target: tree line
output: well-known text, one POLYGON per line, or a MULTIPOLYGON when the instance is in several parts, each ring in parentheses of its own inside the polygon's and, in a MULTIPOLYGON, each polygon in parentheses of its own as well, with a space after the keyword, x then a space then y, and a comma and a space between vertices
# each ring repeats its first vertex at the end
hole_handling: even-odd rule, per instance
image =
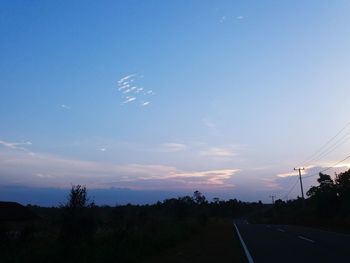
POLYGON ((192 196, 183 196, 176 198, 165 199, 154 204, 144 205, 135 205, 97 206, 89 197, 87 187, 76 185, 69 190, 67 202, 60 206, 48 208, 36 206, 26 206, 38 215, 38 219, 22 227, 20 235, 14 239, 7 235, 13 225, 4 226, 0 227, 0 250, 2 262, 131 262, 143 262, 164 250, 189 239, 194 235, 201 232, 212 219, 237 217, 250 212, 264 205, 260 202, 254 203, 243 202, 236 199, 222 200, 215 198, 210 201, 199 191, 195 191, 192 196))
POLYGON ((310 187, 307 192, 307 198, 304 200, 299 197, 294 200, 283 201, 282 199, 276 200, 272 209, 262 214, 253 216, 251 221, 260 222, 279 223, 298 224, 329 227, 329 228, 350 231, 350 169, 346 171, 335 175, 334 180, 330 175, 323 173, 319 173, 317 181, 319 185, 310 187))

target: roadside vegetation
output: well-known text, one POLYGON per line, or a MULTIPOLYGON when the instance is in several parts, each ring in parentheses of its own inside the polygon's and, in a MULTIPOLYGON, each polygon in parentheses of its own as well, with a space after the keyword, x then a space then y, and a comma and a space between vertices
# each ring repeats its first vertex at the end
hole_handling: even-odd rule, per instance
POLYGON ((261 214, 255 214, 251 219, 252 222, 284 224, 298 224, 302 225, 322 227, 335 230, 350 232, 350 170, 336 175, 334 179, 329 175, 321 173, 319 175, 317 186, 312 186, 307 192, 307 198, 304 200, 300 198, 286 202, 279 199, 275 201, 273 208, 261 214))
POLYGON ((148 260, 147 263, 180 263, 189 262, 211 263, 215 262, 226 263, 240 263, 246 262, 246 256, 241 248, 241 244, 232 227, 232 220, 227 218, 211 218, 199 233, 195 235, 190 239, 162 252, 148 260))
MULTIPOLYGON (((87 188, 78 185, 72 187, 66 204, 59 207, 46 208, 35 206, 26 206, 37 215, 37 219, 24 225, 15 223, 8 224, 2 223, 0 231, 0 244, 1 262, 124 262, 146 262, 159 256, 164 258, 168 249, 175 249, 185 245, 187 251, 194 249, 193 244, 200 244, 202 248, 207 248, 228 239, 236 247, 231 247, 230 253, 234 254, 226 257, 240 258, 241 256, 238 244, 233 238, 232 218, 241 216, 262 207, 262 203, 245 203, 235 199, 226 201, 215 198, 210 203, 200 191, 195 191, 193 195, 169 199, 150 205, 146 205, 98 206, 88 197, 87 188)), ((204 250, 199 253, 203 259, 208 251, 204 250)), ((226 243, 226 248, 230 250, 230 245, 226 243)), ((196 258, 193 258, 192 262, 199 262, 196 258)))

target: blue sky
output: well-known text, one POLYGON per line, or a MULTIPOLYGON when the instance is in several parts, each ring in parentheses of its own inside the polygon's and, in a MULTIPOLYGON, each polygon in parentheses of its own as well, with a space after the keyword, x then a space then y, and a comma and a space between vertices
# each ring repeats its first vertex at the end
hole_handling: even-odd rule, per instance
MULTIPOLYGON (((312 174, 349 155, 348 132, 349 113, 350 39, 350 3, 345 1, 69 1, 0 1, 0 87, 1 93, 0 116, 0 188, 7 189, 0 198, 13 199, 19 186, 27 189, 23 200, 29 200, 40 189, 69 188, 71 184, 84 184, 90 189, 130 189, 130 200, 146 200, 139 193, 159 192, 162 199, 164 191, 174 195, 200 190, 210 196, 233 197, 248 200, 267 200, 270 193, 282 196, 294 185, 295 176, 286 176, 300 163, 309 168, 305 173, 312 174), (302 162, 344 126, 344 131, 336 139, 343 138, 333 151, 308 163, 302 162)), ((289 194, 294 197, 299 193, 297 188, 289 194)), ((343 170, 350 166, 342 163, 343 170)), ((315 182, 310 179, 306 186, 315 182)))

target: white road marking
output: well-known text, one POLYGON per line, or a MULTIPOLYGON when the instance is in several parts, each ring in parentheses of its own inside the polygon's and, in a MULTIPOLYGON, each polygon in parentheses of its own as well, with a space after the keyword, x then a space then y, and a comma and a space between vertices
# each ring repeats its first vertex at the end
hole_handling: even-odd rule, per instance
POLYGON ((312 243, 315 243, 315 241, 302 236, 298 236, 299 238, 312 243))
POLYGON ((234 222, 234 226, 236 230, 236 231, 241 243, 247 258, 248 262, 249 263, 254 263, 254 262, 248 249, 245 243, 244 242, 242 237, 238 229, 238 228, 234 222))
POLYGON ((286 231, 282 229, 278 229, 278 231, 283 232, 284 232, 286 231))

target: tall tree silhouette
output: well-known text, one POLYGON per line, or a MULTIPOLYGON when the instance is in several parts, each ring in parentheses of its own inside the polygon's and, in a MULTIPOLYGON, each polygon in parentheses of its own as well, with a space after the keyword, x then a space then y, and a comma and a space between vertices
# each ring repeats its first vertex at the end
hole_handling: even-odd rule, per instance
POLYGON ((349 215, 350 213, 350 168, 348 171, 341 173, 337 176, 335 180, 337 187, 337 191, 340 201, 340 207, 342 215, 349 215))
POLYGON ((335 184, 330 175, 319 173, 319 177, 317 180, 320 186, 312 186, 306 194, 316 201, 316 207, 321 216, 327 217, 331 217, 337 212, 338 204, 338 198, 335 184))
POLYGON ((93 211, 95 206, 94 202, 90 202, 87 194, 87 190, 85 186, 77 185, 75 186, 73 185, 70 191, 67 204, 62 208, 64 208, 62 224, 62 234, 64 238, 68 237, 75 240, 78 239, 90 237, 93 235, 97 226, 93 211))

